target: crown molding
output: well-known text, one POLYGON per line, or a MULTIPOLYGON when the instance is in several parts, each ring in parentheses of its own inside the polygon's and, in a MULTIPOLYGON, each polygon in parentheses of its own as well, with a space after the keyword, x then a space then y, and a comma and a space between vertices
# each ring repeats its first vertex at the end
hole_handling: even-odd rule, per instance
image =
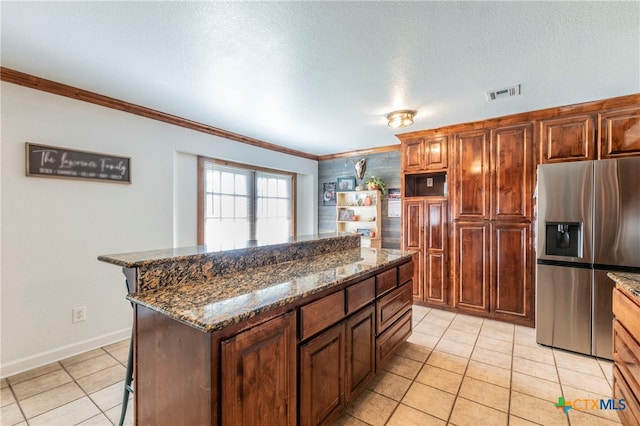
POLYGON ((242 143, 286 154, 318 161, 318 156, 304 152, 291 149, 231 132, 208 125, 163 112, 127 102, 56 82, 0 66, 0 80, 25 87, 50 93, 125 112, 189 129, 242 143))

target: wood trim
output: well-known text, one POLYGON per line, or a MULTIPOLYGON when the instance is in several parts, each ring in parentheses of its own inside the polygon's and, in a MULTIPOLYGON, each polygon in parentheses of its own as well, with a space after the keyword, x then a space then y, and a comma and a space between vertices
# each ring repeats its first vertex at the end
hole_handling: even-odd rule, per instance
POLYGON ((22 86, 78 100, 148 118, 181 127, 270 150, 286 154, 318 161, 318 156, 284 147, 224 130, 208 125, 163 112, 88 91, 34 76, 4 67, 0 67, 0 80, 22 86))
POLYGON ((205 211, 205 199, 204 195, 205 189, 205 157, 198 156, 197 179, 197 245, 204 245, 204 239, 205 225, 204 221, 205 211))
POLYGON ((366 155, 377 154, 387 152, 396 151, 400 150, 400 144, 386 146, 353 151, 331 154, 319 156, 317 158, 318 161, 322 161, 342 158, 347 157, 351 157, 361 155, 366 155))
POLYGON ((636 104, 640 103, 640 93, 588 102, 533 111, 515 114, 478 121, 452 125, 433 129, 421 130, 395 135, 402 141, 415 138, 421 138, 438 135, 445 135, 453 133, 484 129, 490 129, 519 124, 524 122, 555 118, 565 117, 569 115, 594 113, 599 111, 629 106, 631 104, 636 104))

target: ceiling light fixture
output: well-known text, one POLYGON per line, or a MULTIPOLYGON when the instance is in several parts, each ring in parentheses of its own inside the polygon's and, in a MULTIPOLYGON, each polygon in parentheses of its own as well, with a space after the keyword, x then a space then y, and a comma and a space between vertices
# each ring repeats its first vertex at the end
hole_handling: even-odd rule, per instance
POLYGON ((387 114, 386 117, 388 120, 388 126, 395 128, 399 128, 408 126, 414 124, 414 117, 416 114, 416 110, 397 110, 399 111, 394 111, 387 114))

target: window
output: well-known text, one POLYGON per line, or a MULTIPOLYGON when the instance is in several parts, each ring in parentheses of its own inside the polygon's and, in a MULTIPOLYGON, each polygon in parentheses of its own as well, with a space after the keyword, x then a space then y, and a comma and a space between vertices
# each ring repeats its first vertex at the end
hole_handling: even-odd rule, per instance
POLYGON ((262 169, 200 157, 199 161, 198 232, 198 243, 224 248, 242 245, 251 240, 266 241, 284 241, 294 235, 295 223, 295 174, 273 170, 262 169))

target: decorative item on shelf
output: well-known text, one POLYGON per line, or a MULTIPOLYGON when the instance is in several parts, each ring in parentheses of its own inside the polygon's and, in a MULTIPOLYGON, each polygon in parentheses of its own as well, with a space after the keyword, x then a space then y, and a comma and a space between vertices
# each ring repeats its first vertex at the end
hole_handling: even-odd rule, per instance
POLYGON ((355 177, 338 177, 337 180, 337 191, 341 192, 350 191, 355 191, 356 181, 355 177))
POLYGON ((354 211, 349 209, 340 209, 338 213, 338 220, 341 221, 350 221, 352 220, 354 215, 354 211))
POLYGON ((374 230, 371 230, 369 234, 370 239, 371 238, 375 238, 376 234, 374 230))
POLYGON ((370 196, 368 195, 366 195, 364 199, 362 204, 365 206, 371 206, 372 204, 372 200, 370 196))
POLYGON ((355 231, 359 234, 366 237, 370 237, 371 230, 363 228, 359 228, 355 231))
POLYGON ((386 185, 383 180, 379 177, 377 177, 372 175, 366 177, 365 180, 366 185, 369 190, 380 190, 382 193, 382 195, 386 195, 386 185))
POLYGON ((353 222, 354 221, 358 221, 359 220, 359 216, 356 214, 355 213, 352 217, 353 222))

